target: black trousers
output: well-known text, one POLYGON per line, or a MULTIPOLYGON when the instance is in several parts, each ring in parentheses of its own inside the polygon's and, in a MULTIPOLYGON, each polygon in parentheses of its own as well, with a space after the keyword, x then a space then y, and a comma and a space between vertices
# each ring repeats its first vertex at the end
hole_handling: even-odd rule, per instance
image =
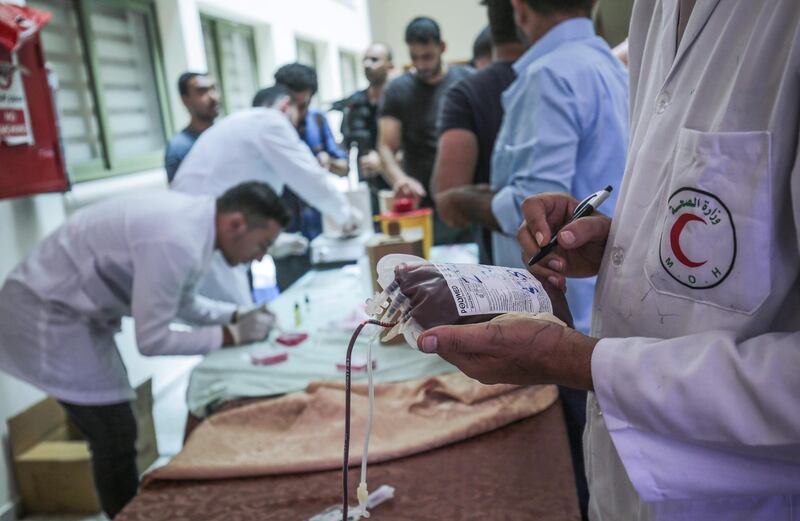
POLYGON ((87 440, 91 451, 95 483, 102 508, 108 517, 113 519, 136 494, 139 482, 139 476, 136 464, 136 455, 137 424, 130 402, 105 405, 80 405, 60 402, 66 411, 69 418, 87 440))
POLYGON ((559 386, 559 396, 561 400, 570 447, 572 463, 582 520, 588 520, 588 510, 589 494, 585 471, 582 437, 586 422, 586 408, 587 392, 559 386))

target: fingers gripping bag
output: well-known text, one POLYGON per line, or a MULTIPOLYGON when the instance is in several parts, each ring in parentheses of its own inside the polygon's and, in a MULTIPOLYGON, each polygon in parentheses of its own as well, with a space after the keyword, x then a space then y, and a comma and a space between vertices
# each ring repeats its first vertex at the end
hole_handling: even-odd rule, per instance
POLYGON ((532 314, 554 315, 568 324, 573 324, 563 292, 546 282, 542 283, 525 269, 466 264, 431 263, 421 258, 408 255, 394 254, 383 257, 377 264, 378 281, 383 291, 367 301, 367 313, 383 322, 397 324, 383 336, 385 342, 401 333, 410 345, 416 347, 418 338, 423 331, 437 326, 485 322, 501 314, 519 312, 532 314))

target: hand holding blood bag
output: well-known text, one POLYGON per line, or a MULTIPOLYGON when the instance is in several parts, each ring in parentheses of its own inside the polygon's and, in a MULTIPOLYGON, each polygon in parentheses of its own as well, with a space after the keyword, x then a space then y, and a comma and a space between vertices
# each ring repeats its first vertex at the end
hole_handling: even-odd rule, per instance
MULTIPOLYGON (((357 327, 348 346, 345 366, 346 376, 346 405, 343 465, 343 494, 342 519, 346 519, 348 512, 348 469, 349 465, 351 372, 352 353, 358 335, 368 323, 389 329, 387 340, 401 333, 410 345, 417 346, 417 339, 424 330, 437 326, 483 322, 506 313, 528 313, 546 320, 556 321, 553 314, 566 324, 572 325, 572 319, 563 292, 548 283, 543 284, 525 270, 481 265, 431 264, 417 257, 396 254, 384 257, 377 263, 378 281, 384 290, 367 301, 367 314, 374 318, 363 322, 357 327)), ((366 479, 366 468, 373 396, 371 374, 372 364, 367 364, 370 386, 370 409, 366 430, 361 480, 358 490, 359 512, 366 513, 368 494, 366 479)), ((372 341, 366 359, 370 361, 372 341)))
POLYGON ((421 332, 436 326, 485 322, 498 315, 512 312, 537 313, 552 313, 568 325, 572 325, 572 318, 563 292, 546 282, 542 283, 526 270, 493 266, 457 264, 433 264, 414 257, 392 255, 382 258, 378 266, 379 280, 386 290, 369 303, 368 312, 386 322, 399 322, 387 335, 388 339, 402 332, 409 344, 416 345, 416 340, 421 332))

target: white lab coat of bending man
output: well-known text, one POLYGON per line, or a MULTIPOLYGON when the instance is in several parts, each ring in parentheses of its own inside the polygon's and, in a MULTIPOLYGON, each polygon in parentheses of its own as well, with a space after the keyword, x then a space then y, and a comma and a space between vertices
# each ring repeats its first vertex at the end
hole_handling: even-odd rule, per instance
POLYGON ((133 316, 137 348, 144 355, 202 355, 226 345, 254 342, 267 336, 275 318, 263 307, 241 311, 229 303, 215 302, 196 296, 195 287, 217 249, 231 265, 261 258, 290 218, 276 193, 263 183, 246 183, 230 189, 218 199, 166 193, 109 200, 79 211, 45 239, 11 272, 0 291, 0 369, 33 385, 57 399, 88 442, 91 452, 95 483, 103 510, 112 519, 137 492, 136 446, 137 428, 130 401, 135 397, 114 338, 123 316, 133 316), (174 331, 169 325, 176 317, 198 326, 190 331, 174 331))
POLYGON ((142 355, 189 355, 206 354, 227 344, 253 342, 268 335, 268 326, 258 331, 240 331, 243 321, 226 329, 238 308, 233 304, 209 300, 196 294, 196 283, 208 267, 214 251, 219 251, 232 265, 261 258, 288 220, 288 212, 268 186, 251 182, 235 189, 242 190, 253 184, 270 191, 272 212, 281 219, 266 219, 266 225, 250 230, 242 212, 218 212, 215 199, 171 192, 111 199, 81 210, 39 244, 8 276, 0 292, 0 369, 27 382, 56 398, 69 403, 98 405, 128 401, 135 397, 114 339, 124 315, 134 318, 136 343, 142 355), (188 331, 171 329, 170 324, 177 318, 198 326, 188 331))
MULTIPOLYGON (((362 217, 359 211, 350 205, 342 192, 338 190, 330 173, 321 167, 306 144, 300 139, 294 125, 299 114, 288 90, 278 85, 259 91, 254 100, 254 107, 228 116, 203 133, 181 165, 171 185, 172 189, 180 192, 217 196, 233 185, 247 181, 260 181, 268 184, 280 195, 286 186, 339 225, 346 232, 357 227, 362 217)), ((199 290, 203 296, 244 305, 252 301, 245 268, 232 270, 218 254, 212 262, 212 267, 200 283, 199 290)), ((295 255, 298 251, 286 252, 295 255)))

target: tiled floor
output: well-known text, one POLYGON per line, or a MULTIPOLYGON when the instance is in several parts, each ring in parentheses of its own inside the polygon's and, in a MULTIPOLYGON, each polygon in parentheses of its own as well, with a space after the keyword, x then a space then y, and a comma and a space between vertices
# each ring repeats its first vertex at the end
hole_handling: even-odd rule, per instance
MULTIPOLYGON (((188 382, 188 373, 172 383, 155 398, 153 414, 155 420, 157 440, 161 457, 154 465, 164 465, 169 459, 180 451, 182 444, 185 421, 188 412, 185 399, 188 382)), ((25 517, 23 521, 108 521, 107 517, 103 514, 94 516, 56 515, 40 515, 25 517)))

